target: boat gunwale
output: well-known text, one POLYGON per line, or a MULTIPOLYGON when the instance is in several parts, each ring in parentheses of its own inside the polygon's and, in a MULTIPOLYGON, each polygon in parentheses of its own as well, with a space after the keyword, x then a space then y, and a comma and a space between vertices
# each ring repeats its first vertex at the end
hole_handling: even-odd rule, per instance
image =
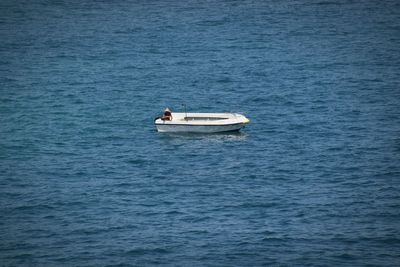
POLYGON ((247 122, 239 122, 224 124, 196 124, 178 123, 159 123, 155 122, 156 125, 174 126, 201 126, 214 127, 227 126, 243 124, 247 124, 247 122))

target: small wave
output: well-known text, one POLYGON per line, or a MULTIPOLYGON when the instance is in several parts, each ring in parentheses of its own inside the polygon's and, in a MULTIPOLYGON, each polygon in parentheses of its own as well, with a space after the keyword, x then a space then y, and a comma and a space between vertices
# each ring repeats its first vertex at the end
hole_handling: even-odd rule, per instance
POLYGON ((139 256, 147 254, 153 255, 156 254, 166 254, 171 252, 171 251, 165 248, 134 248, 136 249, 132 249, 126 252, 126 254, 130 255, 139 256))
POLYGON ((145 29, 142 27, 133 27, 135 28, 130 28, 123 30, 117 30, 113 32, 116 34, 128 34, 137 33, 142 31, 145 29))
POLYGON ((43 210, 53 210, 54 208, 53 206, 42 204, 38 204, 36 205, 25 205, 19 206, 15 208, 16 210, 25 211, 37 212, 38 209, 43 210))
POLYGON ((220 26, 228 22, 228 20, 226 19, 222 19, 218 20, 207 20, 201 21, 196 23, 196 25, 201 26, 213 27, 214 26, 220 26))
POLYGON ((321 1, 323 2, 319 2, 315 3, 315 5, 326 6, 337 6, 342 4, 340 3, 337 1, 338 2, 329 1, 321 1))
POLYGON ((273 203, 273 202, 271 203, 245 203, 241 205, 240 204, 240 208, 246 209, 253 208, 269 208, 278 206, 278 203, 273 203))
POLYGON ((226 78, 222 78, 216 81, 219 83, 232 83, 233 82, 232 79, 228 78, 230 77, 224 77, 226 78))
POLYGON ((141 159, 130 159, 126 161, 127 163, 135 165, 141 165, 147 162, 145 161, 147 160, 141 159))
POLYGON ((356 259, 357 258, 353 255, 348 253, 341 253, 343 254, 335 255, 334 256, 334 257, 339 259, 348 260, 356 259))

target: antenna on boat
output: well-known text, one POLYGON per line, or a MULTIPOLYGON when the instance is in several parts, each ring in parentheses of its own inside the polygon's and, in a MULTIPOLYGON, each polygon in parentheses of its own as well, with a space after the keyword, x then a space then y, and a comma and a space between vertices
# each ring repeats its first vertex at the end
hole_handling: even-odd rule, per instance
POLYGON ((187 113, 186 108, 186 104, 182 104, 183 108, 184 106, 185 116, 185 120, 187 120, 187 113))

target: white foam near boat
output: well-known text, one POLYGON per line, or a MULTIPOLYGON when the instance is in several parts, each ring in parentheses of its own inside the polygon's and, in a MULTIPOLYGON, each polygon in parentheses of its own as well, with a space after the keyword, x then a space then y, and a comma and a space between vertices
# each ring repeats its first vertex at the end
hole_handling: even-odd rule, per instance
POLYGON ((200 133, 212 133, 223 132, 238 131, 251 121, 242 114, 234 113, 186 113, 172 112, 172 120, 164 120, 160 117, 156 118, 154 121, 158 131, 161 132, 177 132, 200 133))

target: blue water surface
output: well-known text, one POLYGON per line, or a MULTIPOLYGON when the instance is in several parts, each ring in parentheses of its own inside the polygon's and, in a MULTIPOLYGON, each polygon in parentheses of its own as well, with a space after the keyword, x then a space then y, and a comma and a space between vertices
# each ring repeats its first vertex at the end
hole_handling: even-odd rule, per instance
POLYGON ((233 1, 15 1, 5 0, 0 2, 0 266, 397 266, 400 262, 400 1, 262 1, 255 0, 233 1), (194 112, 241 112, 251 119, 251 124, 237 134, 183 135, 157 133, 152 120, 167 106, 176 111, 182 111, 183 102, 194 112))

